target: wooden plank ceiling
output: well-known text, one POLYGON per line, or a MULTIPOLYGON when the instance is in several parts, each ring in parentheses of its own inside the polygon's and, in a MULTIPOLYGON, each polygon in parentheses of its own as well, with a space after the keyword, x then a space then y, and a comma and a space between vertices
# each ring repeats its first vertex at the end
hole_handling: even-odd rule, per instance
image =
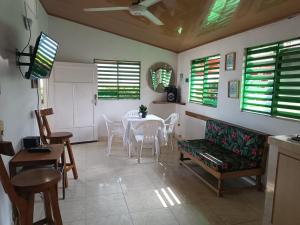
POLYGON ((83 8, 99 7, 130 6, 134 1, 132 0, 40 0, 48 14, 119 35, 176 52, 181 52, 188 49, 253 28, 295 15, 300 12, 300 0, 163 0, 148 9, 163 22, 164 26, 157 26, 152 23, 143 17, 132 16, 128 11, 98 12, 84 12, 83 8))

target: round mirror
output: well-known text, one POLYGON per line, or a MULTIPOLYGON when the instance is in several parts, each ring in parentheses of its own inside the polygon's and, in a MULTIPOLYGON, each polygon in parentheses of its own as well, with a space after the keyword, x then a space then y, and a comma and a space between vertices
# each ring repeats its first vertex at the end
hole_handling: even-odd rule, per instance
POLYGON ((175 81, 175 77, 173 68, 168 64, 166 63, 156 63, 150 67, 148 77, 148 81, 150 88, 156 92, 163 93, 165 88, 171 85, 174 85, 175 81))

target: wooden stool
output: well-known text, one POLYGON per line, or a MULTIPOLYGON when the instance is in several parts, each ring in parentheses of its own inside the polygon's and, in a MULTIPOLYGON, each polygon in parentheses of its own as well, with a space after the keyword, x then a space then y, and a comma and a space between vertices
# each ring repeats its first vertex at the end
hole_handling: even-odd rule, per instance
POLYGON ((19 196, 22 196, 26 203, 19 211, 19 222, 21 225, 44 224, 49 224, 62 225, 62 221, 59 206, 58 200, 57 185, 61 177, 60 173, 56 170, 46 169, 37 169, 24 171, 12 178, 11 182, 19 196), (46 218, 39 221, 33 224, 34 206, 34 197, 36 193, 43 193, 44 201, 45 212, 46 218))
POLYGON ((14 156, 14 152, 13 147, 11 142, 0 141, 0 180, 5 192, 6 192, 14 207, 16 222, 15 224, 22 225, 33 225, 33 218, 34 194, 37 193, 44 192, 45 206, 45 210, 46 218, 42 220, 35 223, 34 224, 49 224, 62 225, 62 221, 59 209, 58 200, 57 189, 57 185, 61 177, 60 173, 55 170, 49 169, 43 169, 29 170, 21 173, 13 177, 12 181, 10 180, 1 156, 2 155, 10 156, 14 156))
POLYGON ((78 179, 78 175, 75 162, 73 153, 70 142, 70 138, 74 135, 72 133, 68 132, 51 132, 49 124, 47 118, 48 115, 53 115, 53 111, 52 107, 47 109, 39 110, 40 111, 36 110, 35 111, 40 132, 40 136, 43 144, 64 144, 66 145, 70 161, 70 163, 66 163, 66 158, 64 153, 62 159, 63 166, 64 165, 65 165, 63 169, 63 184, 66 188, 68 185, 67 172, 71 170, 72 170, 74 179, 78 179))

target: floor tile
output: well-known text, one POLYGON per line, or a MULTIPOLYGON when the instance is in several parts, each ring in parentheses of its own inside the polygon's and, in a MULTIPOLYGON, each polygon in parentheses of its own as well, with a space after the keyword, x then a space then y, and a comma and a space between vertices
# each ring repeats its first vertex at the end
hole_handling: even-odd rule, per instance
POLYGON ((143 212, 139 212, 133 213, 131 214, 133 222, 134 225, 179 225, 174 216, 169 209, 155 209, 157 210, 152 210, 143 212))
POLYGON ((86 221, 87 225, 133 225, 131 218, 129 214, 116 214, 118 215, 106 216, 91 216, 87 217, 86 221))
POLYGON ((105 195, 100 195, 92 197, 88 197, 85 199, 86 211, 86 215, 87 217, 96 216, 107 216, 111 215, 124 214, 128 213, 128 209, 123 195, 121 194, 109 194, 105 195))

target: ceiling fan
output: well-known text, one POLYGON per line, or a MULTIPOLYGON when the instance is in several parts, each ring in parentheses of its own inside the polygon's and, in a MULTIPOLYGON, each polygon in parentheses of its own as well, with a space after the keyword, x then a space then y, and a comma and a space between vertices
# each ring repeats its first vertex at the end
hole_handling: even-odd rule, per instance
POLYGON ((145 17, 152 22, 157 25, 160 25, 158 26, 164 25, 163 22, 150 12, 147 8, 161 1, 162 0, 146 0, 142 1, 138 0, 138 1, 134 3, 130 6, 126 7, 115 7, 95 8, 85 8, 84 11, 89 12, 96 12, 115 11, 128 10, 132 16, 141 16, 145 17))

